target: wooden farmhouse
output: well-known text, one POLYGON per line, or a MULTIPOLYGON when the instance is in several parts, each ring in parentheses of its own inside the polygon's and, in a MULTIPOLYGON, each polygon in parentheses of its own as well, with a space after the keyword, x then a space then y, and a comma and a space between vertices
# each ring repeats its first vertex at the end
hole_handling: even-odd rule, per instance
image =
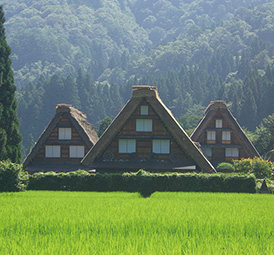
POLYGON ((94 145, 97 141, 98 137, 95 131, 94 126, 87 121, 86 115, 69 105, 63 104, 59 104, 56 108, 56 114, 50 122, 29 154, 23 163, 23 168, 29 172, 44 171, 71 171, 85 168, 80 163, 84 156, 94 145))
POLYGON ((205 111, 204 115, 200 121, 197 127, 192 134, 191 137, 192 140, 201 144, 201 147, 204 154, 211 162, 215 166, 222 162, 229 162, 236 159, 257 157, 261 157, 257 151, 244 132, 240 126, 237 121, 229 110, 224 101, 212 101, 208 106, 205 111))
POLYGON ((126 104, 97 142, 86 155, 82 162, 87 167, 101 171, 129 171, 141 169, 150 170, 169 170, 180 171, 193 170, 209 172, 215 171, 215 169, 182 128, 178 123, 168 108, 163 103, 159 97, 156 86, 133 86, 132 97, 126 104))

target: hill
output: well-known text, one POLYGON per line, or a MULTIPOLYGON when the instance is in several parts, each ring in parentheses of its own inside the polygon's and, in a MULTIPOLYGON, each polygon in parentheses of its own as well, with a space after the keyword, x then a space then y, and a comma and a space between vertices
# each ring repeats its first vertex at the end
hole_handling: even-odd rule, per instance
POLYGON ((259 0, 248 1, 244 0, 196 0, 192 1, 168 0, 104 0, 96 1, 62 0, 40 1, 3 0, 6 21, 5 25, 7 40, 12 50, 12 57, 15 80, 18 90, 18 115, 20 119, 24 146, 29 149, 45 127, 54 114, 54 108, 57 103, 70 103, 87 114, 90 121, 97 126, 101 120, 107 116, 114 117, 130 96, 130 86, 134 84, 148 84, 157 86, 162 99, 186 128, 193 128, 205 108, 211 100, 222 99, 227 101, 232 112, 241 124, 250 130, 254 130, 264 118, 273 113, 274 97, 274 87, 273 72, 274 26, 273 1, 259 0))
POLYGON ((206 58, 215 58, 215 66, 210 66, 220 70, 223 80, 237 63, 232 63, 228 60, 229 56, 233 56, 237 59, 244 54, 248 54, 248 61, 259 69, 265 70, 268 64, 272 62, 273 52, 273 1, 259 0, 247 1, 207 0, 183 1, 177 0, 156 0, 152 1, 122 0, 81 1, 63 0, 38 1, 3 0, 6 19, 7 40, 13 52, 12 57, 16 83, 19 88, 28 82, 37 80, 41 74, 48 77, 54 73, 59 72, 64 75, 70 73, 76 73, 79 67, 92 74, 94 80, 124 82, 132 75, 144 75, 145 73, 161 71, 168 66, 173 69, 182 64, 193 65, 198 65, 206 58))

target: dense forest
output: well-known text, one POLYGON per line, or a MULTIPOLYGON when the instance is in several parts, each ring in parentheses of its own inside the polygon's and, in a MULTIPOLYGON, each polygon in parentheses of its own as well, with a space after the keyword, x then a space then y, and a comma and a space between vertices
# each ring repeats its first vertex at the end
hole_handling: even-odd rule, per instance
POLYGON ((254 131, 264 119, 273 113, 274 106, 273 53, 274 43, 273 39, 274 27, 273 1, 257 0, 189 0, 185 1, 177 0, 109 0, 93 1, 61 0, 41 1, 3 0, 6 21, 5 25, 7 40, 11 48, 15 82, 17 86, 18 110, 24 147, 26 151, 33 145, 54 114, 56 103, 69 103, 86 113, 90 122, 98 127, 100 121, 107 116, 114 117, 131 95, 131 85, 138 84, 156 85, 162 99, 186 129, 192 129, 202 115, 205 108, 211 100, 224 99, 240 124, 248 130, 254 131))

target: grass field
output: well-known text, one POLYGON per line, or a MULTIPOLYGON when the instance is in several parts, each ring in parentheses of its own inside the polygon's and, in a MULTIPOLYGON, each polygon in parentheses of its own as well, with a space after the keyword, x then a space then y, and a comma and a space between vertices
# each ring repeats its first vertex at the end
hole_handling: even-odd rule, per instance
POLYGON ((197 193, 155 193, 149 198, 144 199, 137 193, 115 193, 32 191, 17 193, 0 193, 0 255, 17 254, 38 255, 67 254, 109 254, 151 254, 177 254, 243 254, 247 255, 256 254, 274 254, 274 231, 273 227, 274 219, 273 195, 247 194, 197 193))

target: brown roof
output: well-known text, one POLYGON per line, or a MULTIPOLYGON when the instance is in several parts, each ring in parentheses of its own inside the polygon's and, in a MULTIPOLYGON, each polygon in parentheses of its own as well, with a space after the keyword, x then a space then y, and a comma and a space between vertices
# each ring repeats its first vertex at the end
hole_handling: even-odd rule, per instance
POLYGON ((213 117, 218 109, 221 109, 222 111, 231 123, 236 132, 236 134, 241 142, 242 146, 247 152, 252 157, 256 156, 260 157, 259 153, 246 135, 234 116, 232 114, 228 108, 225 101, 219 100, 215 101, 211 101, 209 105, 206 107, 204 116, 202 118, 199 122, 196 128, 191 135, 191 139, 194 141, 198 141, 197 140, 202 133, 207 127, 209 122, 213 117))
POLYGON ((56 126, 62 114, 68 113, 68 116, 72 123, 74 127, 78 132, 80 136, 89 148, 90 148, 98 141, 98 137, 96 132, 94 126, 87 121, 86 115, 70 105, 66 104, 58 104, 56 107, 56 113, 55 115, 43 132, 29 154, 26 158, 23 163, 23 168, 29 165, 40 149, 44 144, 47 139, 53 130, 56 126))
POLYGON ((132 98, 128 101, 124 107, 112 122, 108 128, 103 134, 100 139, 95 145, 87 154, 82 161, 82 163, 90 167, 94 161, 102 154, 105 149, 111 142, 127 121, 133 113, 138 105, 145 99, 151 106, 160 118, 163 123, 169 132, 179 145, 184 152, 192 159, 194 160, 199 167, 203 170, 207 172, 215 171, 214 167, 211 164, 197 147, 187 134, 179 124, 176 120, 171 112, 164 104, 160 98, 158 94, 156 86, 133 86, 132 98))

